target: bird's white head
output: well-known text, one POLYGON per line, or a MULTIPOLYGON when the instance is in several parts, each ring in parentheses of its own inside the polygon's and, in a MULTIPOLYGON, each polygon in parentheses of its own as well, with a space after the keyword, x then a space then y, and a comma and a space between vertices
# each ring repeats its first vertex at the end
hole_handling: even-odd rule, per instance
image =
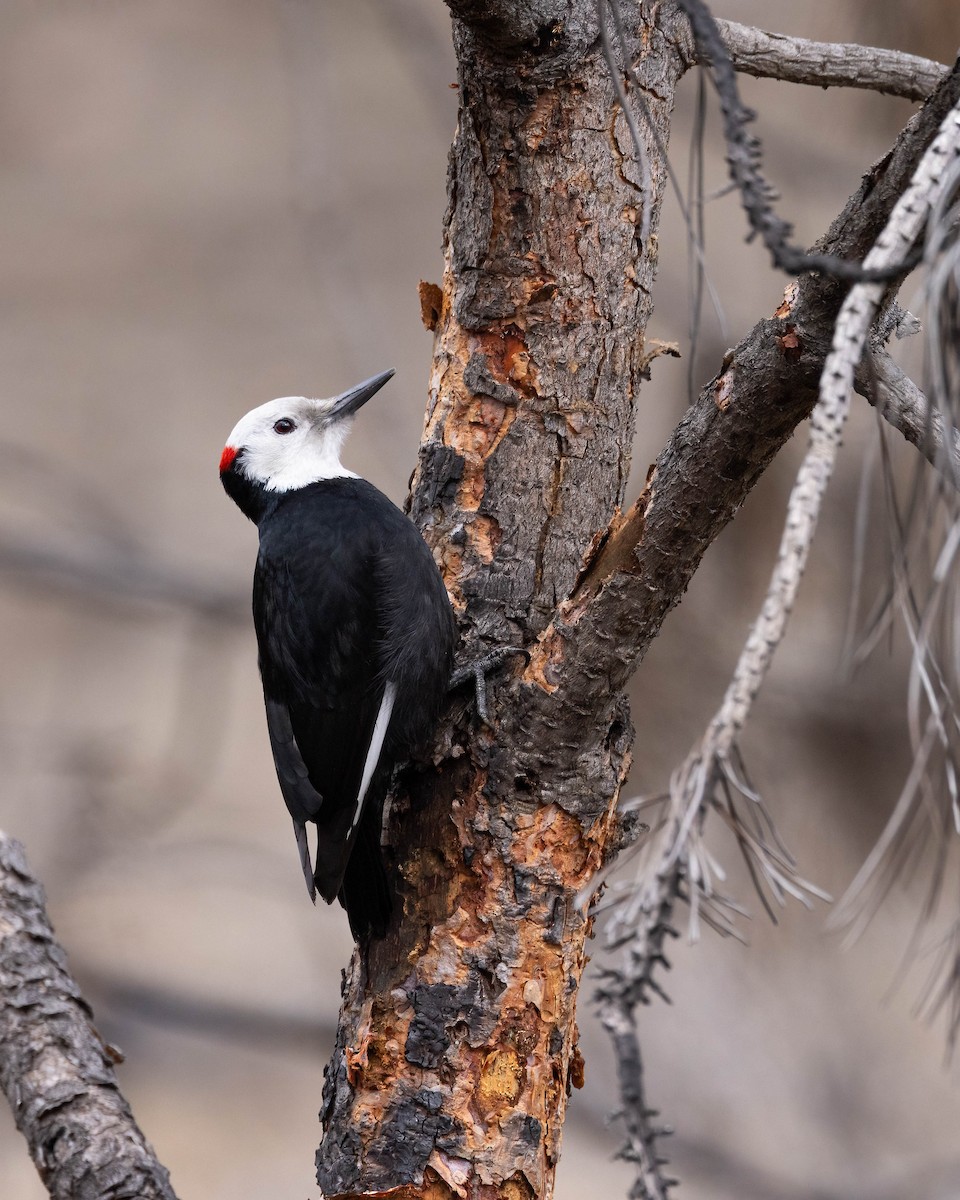
POLYGON ((332 399, 312 399, 304 397, 289 397, 272 400, 247 413, 237 424, 229 436, 220 461, 221 476, 236 472, 270 492, 287 492, 326 479, 356 476, 341 465, 340 452, 356 411, 395 374, 390 369, 332 399))

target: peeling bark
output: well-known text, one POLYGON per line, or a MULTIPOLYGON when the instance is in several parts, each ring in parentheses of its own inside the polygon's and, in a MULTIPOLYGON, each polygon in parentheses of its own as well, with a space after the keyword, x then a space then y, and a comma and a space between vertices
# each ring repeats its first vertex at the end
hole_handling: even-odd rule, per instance
MULTIPOLYGON (((606 528, 622 503, 629 466, 636 394, 648 362, 643 343, 656 257, 656 220, 664 174, 651 143, 653 231, 647 246, 639 244, 640 174, 596 38, 594 6, 577 4, 580 20, 541 54, 502 49, 487 23, 453 22, 460 67, 460 122, 451 155, 443 289, 425 291, 436 344, 428 410, 410 509, 443 566, 471 654, 496 644, 530 645, 583 572, 597 531, 606 528)), ((386 940, 372 945, 367 962, 356 956, 345 979, 340 1036, 327 1079, 317 1177, 327 1197, 359 1195, 541 1197, 551 1193, 568 1093, 583 1080, 574 1013, 590 924, 574 900, 603 861, 632 734, 625 698, 614 689, 582 727, 559 705, 522 724, 522 706, 503 704, 496 731, 480 726, 465 708, 455 714, 432 766, 408 773, 391 815, 390 843, 397 847, 403 913, 386 940)), ((664 139, 681 62, 652 21, 632 8, 631 24, 646 47, 647 96, 664 139)))

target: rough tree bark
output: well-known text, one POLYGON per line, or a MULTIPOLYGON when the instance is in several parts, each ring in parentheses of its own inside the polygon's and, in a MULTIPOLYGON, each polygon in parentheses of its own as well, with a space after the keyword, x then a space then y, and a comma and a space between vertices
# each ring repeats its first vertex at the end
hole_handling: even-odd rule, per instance
POLYGON ((114 1068, 118 1053, 104 1043, 92 1022, 91 1013, 66 968, 66 956, 56 941, 45 910, 43 891, 29 871, 21 845, 0 832, 0 1047, 0 1083, 50 1196, 58 1200, 175 1200, 168 1176, 136 1124, 117 1083, 114 1068))
MULTIPOLYGON (((622 688, 709 544, 811 405, 843 288, 824 280, 806 279, 771 321, 761 322, 705 390, 658 459, 639 502, 621 516, 638 393, 656 348, 645 348, 664 165, 648 129, 650 239, 641 245, 642 180, 599 46, 595 5, 587 0, 536 0, 492 5, 450 0, 459 65, 460 119, 451 155, 443 288, 425 287, 422 298, 436 341, 429 405, 410 509, 443 566, 471 655, 500 644, 528 646, 533 657, 497 685, 495 729, 484 727, 465 703, 450 715, 432 762, 406 772, 391 812, 389 841, 396 851, 401 904, 388 937, 354 958, 344 978, 341 1020, 324 1093, 317 1177, 326 1197, 537 1197, 551 1195, 567 1096, 582 1077, 574 1012, 591 924, 576 900, 616 840, 616 799, 628 766, 632 732, 622 688)), ((956 74, 894 152, 871 173, 824 243, 832 251, 862 258, 956 91, 956 74)), ((665 144, 675 85, 688 62, 683 29, 671 5, 620 3, 646 101, 665 144)))
MULTIPOLYGON (((575 587, 599 531, 606 530, 625 498, 637 390, 648 363, 643 341, 656 256, 656 238, 639 245, 642 181, 598 42, 594 5, 507 5, 495 20, 490 7, 454 3, 454 38, 460 65, 460 120, 451 156, 443 288, 436 296, 435 360, 421 456, 413 487, 412 513, 443 564, 471 654, 498 643, 531 646, 575 587)), ((449 729, 436 767, 406 781, 410 792, 395 805, 391 840, 401 838, 403 916, 365 962, 355 957, 345 984, 340 1040, 328 1074, 317 1179, 329 1197, 372 1193, 537 1196, 550 1192, 568 1090, 580 1081, 575 1009, 589 923, 574 899, 604 858, 618 789, 629 764, 630 724, 624 699, 614 687, 585 713, 549 699, 557 684, 539 672, 499 701, 495 730, 462 712, 449 729)), ((666 138, 674 86, 684 65, 648 12, 624 5, 654 118, 666 138)), ((664 166, 650 143, 654 195, 647 199, 656 217, 664 166)))

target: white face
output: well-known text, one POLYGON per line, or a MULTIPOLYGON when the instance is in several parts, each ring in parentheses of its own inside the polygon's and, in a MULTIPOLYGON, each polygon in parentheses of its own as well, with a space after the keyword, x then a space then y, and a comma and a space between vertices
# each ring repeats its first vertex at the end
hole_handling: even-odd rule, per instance
POLYGON ((337 399, 319 400, 302 397, 287 397, 273 400, 247 413, 238 423, 227 440, 227 449, 243 452, 237 463, 238 470, 247 477, 263 484, 267 490, 282 492, 294 490, 323 479, 357 476, 342 466, 339 456, 342 445, 352 423, 352 417, 339 415, 330 420, 329 415, 338 403, 337 399))

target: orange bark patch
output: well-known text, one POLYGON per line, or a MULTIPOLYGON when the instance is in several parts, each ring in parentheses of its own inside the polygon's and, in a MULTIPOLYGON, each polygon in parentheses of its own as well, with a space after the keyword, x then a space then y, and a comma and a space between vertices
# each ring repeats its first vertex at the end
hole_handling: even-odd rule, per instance
MULTIPOLYGON (((470 340, 469 348, 470 352, 479 351, 484 357, 487 368, 495 380, 512 386, 524 394, 531 395, 535 393, 538 379, 537 369, 526 344, 523 329, 514 321, 501 328, 474 335, 470 340)), ((542 288, 546 282, 542 280, 534 280, 533 291, 542 288)))
POLYGON ((443 309, 444 293, 438 285, 420 279, 418 287, 421 319, 426 329, 431 332, 435 331, 440 321, 443 309))
POLYGON ((795 280, 789 284, 785 290, 783 299, 773 315, 777 318, 784 319, 791 315, 793 310, 798 292, 798 286, 795 280))
POLYGON ((362 1021, 358 1025, 358 1040, 354 1046, 347 1047, 345 1053, 348 1077, 351 1085, 356 1086, 356 1081, 365 1068, 367 1063, 369 1042, 371 1037, 372 1017, 372 1004, 368 1003, 365 1007, 362 1021))
POLYGON ((462 1197, 466 1195, 466 1189, 454 1189, 446 1183, 439 1173, 427 1166, 422 1183, 401 1186, 384 1191, 338 1194, 337 1200, 454 1200, 454 1197, 462 1197))
POLYGON ((468 511, 477 511, 482 499, 485 486, 484 472, 486 461, 506 434, 517 411, 490 397, 470 397, 456 406, 447 427, 446 441, 464 460, 464 470, 458 494, 459 504, 468 511))
POLYGON ((443 577, 451 603, 458 613, 463 612, 466 606, 460 585, 463 568, 463 550, 445 541, 434 554, 443 577))
POLYGON ((534 1192, 528 1180, 520 1172, 504 1181, 501 1191, 502 1200, 534 1200, 534 1192))
POLYGON ((517 333, 509 332, 504 334, 503 364, 507 378, 527 394, 532 394, 535 389, 537 381, 537 372, 523 338, 517 333))
POLYGON ((367 1052, 369 1041, 369 1032, 365 1031, 363 1038, 359 1045, 355 1047, 347 1047, 345 1054, 348 1080, 353 1087, 357 1087, 360 1078, 367 1064, 368 1059, 367 1052))
POLYGON ((643 491, 627 512, 615 514, 596 552, 579 579, 572 597, 560 606, 566 623, 575 623, 586 609, 590 601, 601 589, 606 580, 618 574, 633 574, 638 568, 637 550, 643 538, 647 510, 653 498, 656 466, 651 463, 643 491))
MULTIPOLYGON (((430 1168, 432 1168, 451 1191, 445 1194, 453 1193, 460 1197, 467 1196, 466 1184, 472 1173, 472 1164, 464 1159, 448 1155, 442 1151, 434 1149, 429 1158, 430 1165, 425 1173, 425 1181, 430 1180, 430 1168)), ((424 1193, 428 1200, 432 1193, 424 1193)))
POLYGON ((595 840, 586 835, 579 820, 554 803, 536 809, 531 827, 524 832, 522 859, 526 865, 552 868, 560 872, 565 880, 579 887, 588 875, 599 866, 599 847, 595 840))
POLYGON ((782 335, 777 336, 777 341, 781 351, 787 360, 793 362, 800 359, 802 352, 802 343, 794 326, 788 325, 782 335))
POLYGON ((467 534, 470 542, 478 557, 485 563, 491 563, 502 538, 502 531, 497 521, 491 517, 478 515, 467 528, 467 534))
MULTIPOLYGON (((516 323, 481 333, 468 332, 457 325, 450 313, 449 298, 445 293, 439 328, 441 332, 435 362, 443 361, 443 370, 435 369, 430 388, 437 398, 427 425, 426 436, 438 437, 438 425, 442 426, 441 440, 464 461, 457 499, 460 506, 468 512, 477 512, 484 494, 486 463, 507 434, 517 414, 517 409, 510 396, 536 395, 538 373, 525 342, 523 331, 516 323), (490 387, 499 397, 483 393, 482 384, 474 384, 476 395, 469 390, 464 380, 465 369, 478 355, 482 360, 481 379, 485 376, 509 391, 506 397, 500 387, 490 387)), ((480 548, 486 553, 492 549, 488 539, 480 548)))
POLYGON ((559 686, 560 667, 563 660, 563 638, 552 624, 543 634, 534 648, 521 678, 524 682, 532 684, 551 695, 559 686))
POLYGON ((512 1107, 519 1097, 525 1075, 525 1071, 515 1050, 509 1047, 495 1050, 486 1056, 484 1060, 474 1098, 479 1109, 485 1114, 499 1108, 512 1107))
POLYGON ((734 370, 732 366, 718 377, 715 387, 714 394, 715 404, 719 411, 725 412, 732 402, 734 393, 734 370))
POLYGON ((463 456, 487 457, 493 447, 500 439, 501 432, 508 413, 507 407, 501 402, 486 396, 469 399, 458 415, 457 434, 455 447, 463 456))

